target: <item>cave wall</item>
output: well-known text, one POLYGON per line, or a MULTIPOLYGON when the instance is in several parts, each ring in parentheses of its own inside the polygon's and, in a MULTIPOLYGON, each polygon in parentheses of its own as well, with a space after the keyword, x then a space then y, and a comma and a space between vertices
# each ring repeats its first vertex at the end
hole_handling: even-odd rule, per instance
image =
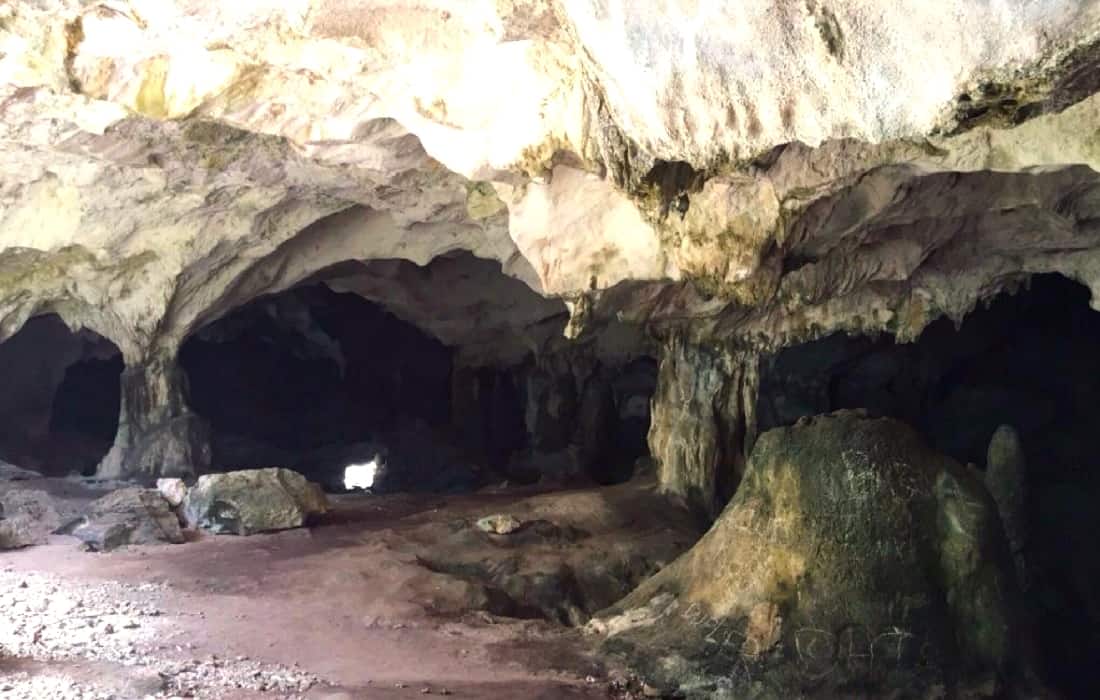
POLYGON ((467 447, 485 456, 488 463, 507 477, 520 482, 586 480, 607 484, 623 482, 634 474, 637 461, 649 453, 645 439, 650 423, 649 403, 656 386, 656 363, 644 356, 611 361, 594 356, 590 349, 536 357, 520 364, 505 368, 456 366, 452 394, 454 401, 453 416, 459 440, 467 447))
MULTIPOLYGON (((493 263, 512 284, 495 285, 491 303, 449 314, 439 334, 461 328, 463 316, 508 347, 509 363, 540 352, 562 328, 577 339, 623 321, 684 335, 700 346, 729 344, 766 351, 840 330, 889 331, 908 339, 941 315, 955 318, 1030 274, 1058 270, 1100 290, 1100 256, 1096 245, 1100 156, 1091 126, 1100 120, 1095 80, 1098 1, 970 3, 961 8, 914 2, 870 10, 861 2, 797 3, 757 0, 735 10, 715 4, 680 3, 652 13, 623 2, 473 2, 460 13, 442 3, 372 3, 341 9, 166 2, 139 14, 53 0, 9 3, 0 22, 2 97, 0 168, 8 184, 0 194, 0 339, 12 335, 32 316, 52 311, 115 342, 140 384, 156 385, 186 337, 249 301, 295 287, 338 264, 389 261, 382 277, 465 253, 493 263), (520 287, 544 303, 515 312, 520 287)), ((142 430, 166 423, 178 401, 158 400, 147 422, 131 414, 105 473, 122 473, 142 430)), ((430 305, 413 285, 398 295, 405 311, 430 305)), ((357 278, 343 281, 366 296, 379 288, 357 278)), ((450 275, 436 270, 458 290, 468 270, 450 275)), ((483 342, 472 354, 493 354, 497 342, 483 342)))

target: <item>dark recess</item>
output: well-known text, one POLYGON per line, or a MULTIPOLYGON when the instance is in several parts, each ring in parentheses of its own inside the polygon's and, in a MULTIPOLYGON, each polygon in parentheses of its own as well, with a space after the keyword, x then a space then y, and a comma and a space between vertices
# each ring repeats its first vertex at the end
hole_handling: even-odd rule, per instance
POLYGON ((958 329, 946 318, 933 323, 913 344, 896 344, 890 336, 875 338, 835 335, 783 350, 762 365, 759 409, 760 429, 791 424, 800 417, 845 408, 866 408, 873 414, 899 418, 919 429, 936 449, 984 470, 989 441, 997 426, 1008 423, 1019 432, 1027 460, 1029 538, 1025 550, 1031 571, 1025 593, 1037 617, 1038 642, 1045 679, 1071 697, 1100 697, 1100 589, 1100 551, 1092 537, 1100 528, 1100 459, 1096 448, 1100 427, 1100 315, 1089 308, 1089 289, 1060 275, 1040 275, 1015 296, 1003 295, 969 315, 958 329))

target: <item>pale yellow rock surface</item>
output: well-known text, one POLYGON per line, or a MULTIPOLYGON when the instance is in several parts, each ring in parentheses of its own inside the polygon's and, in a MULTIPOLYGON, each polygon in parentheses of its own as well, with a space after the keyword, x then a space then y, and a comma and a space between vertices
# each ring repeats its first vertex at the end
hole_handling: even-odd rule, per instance
POLYGON ((960 317, 979 302, 1037 272, 1060 271, 1100 290, 1100 262, 1093 240, 1100 215, 1100 102, 1088 77, 1097 71, 1100 5, 1096 0, 967 2, 838 0, 638 3, 625 0, 308 0, 217 3, 206 0, 39 0, 6 3, 0 14, 0 340, 34 316, 55 311, 71 326, 93 329, 119 346, 129 367, 161 366, 196 329, 257 297, 317 279, 391 303, 395 311, 483 362, 508 361, 546 345, 548 328, 580 337, 612 320, 686 327, 687 336, 774 347, 836 330, 888 330, 907 340, 937 316, 960 317), (492 282, 450 295, 444 321, 406 292, 385 293, 383 277, 349 279, 341 264, 400 259, 420 266, 463 251, 491 262, 534 294, 492 282), (568 309, 571 323, 546 323, 568 309))

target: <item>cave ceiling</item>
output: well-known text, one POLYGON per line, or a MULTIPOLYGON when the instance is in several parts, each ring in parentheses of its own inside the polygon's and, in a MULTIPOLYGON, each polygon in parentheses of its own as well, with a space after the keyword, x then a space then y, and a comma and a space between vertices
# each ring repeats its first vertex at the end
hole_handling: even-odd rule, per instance
POLYGON ((907 340, 940 315, 960 318, 974 305, 1038 272, 1058 271, 1100 290, 1100 70, 1100 1, 874 2, 847 0, 634 3, 627 0, 257 0, 253 2, 37 0, 5 3, 0 12, 0 336, 9 337, 33 316, 51 312, 113 340, 131 364, 175 349, 199 327, 258 297, 317 279, 375 300, 481 360, 545 345, 548 334, 582 336, 617 321, 772 348, 834 330, 889 331, 907 340))

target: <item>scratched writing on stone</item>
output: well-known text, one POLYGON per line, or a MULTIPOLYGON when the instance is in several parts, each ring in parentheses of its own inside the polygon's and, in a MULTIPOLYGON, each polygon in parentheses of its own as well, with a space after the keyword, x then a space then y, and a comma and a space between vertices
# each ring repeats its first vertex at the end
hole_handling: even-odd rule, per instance
POLYGON ((811 678, 823 678, 840 669, 851 675, 868 675, 885 667, 902 665, 917 637, 907 630, 895 627, 873 634, 865 626, 852 624, 844 627, 838 632, 811 627, 799 628, 793 636, 796 655, 804 673, 811 678))
MULTIPOLYGON (((862 677, 900 665, 913 658, 919 639, 911 632, 901 627, 891 627, 872 633, 865 625, 849 624, 835 631, 806 626, 797 629, 790 638, 794 658, 802 675, 809 680, 821 680, 838 671, 850 677, 862 677)), ((759 641, 734 628, 732 618, 716 618, 706 613, 698 603, 693 603, 680 614, 688 622, 699 629, 706 644, 733 664, 728 677, 729 681, 744 680, 751 681, 753 672, 763 664, 766 655, 773 650, 760 648, 759 641)), ((781 641, 774 649, 780 656, 784 649, 781 641)))

